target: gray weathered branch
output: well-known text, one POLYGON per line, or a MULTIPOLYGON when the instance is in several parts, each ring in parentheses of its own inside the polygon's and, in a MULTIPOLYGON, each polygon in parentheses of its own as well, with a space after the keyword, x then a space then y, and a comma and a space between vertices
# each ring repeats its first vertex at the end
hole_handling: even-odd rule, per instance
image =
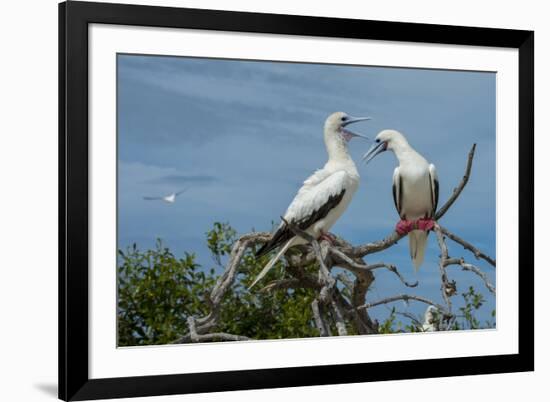
POLYGON ((481 258, 488 262, 488 263, 494 267, 496 267, 496 260, 493 258, 482 252, 477 248, 468 242, 462 239, 445 228, 440 226, 441 232, 446 236, 457 243, 461 245, 466 249, 473 253, 476 258, 477 259, 481 258))
POLYGON ((446 270, 446 263, 449 258, 448 251, 445 241, 438 224, 437 223, 434 227, 441 253, 440 258, 439 264, 441 279, 441 288, 442 296, 446 303, 449 311, 453 310, 452 309, 452 304, 450 298, 456 294, 456 283, 453 281, 449 281, 446 270))
POLYGON ((486 274, 473 264, 466 263, 463 258, 451 258, 447 260, 446 265, 456 265, 461 266, 463 270, 472 272, 479 276, 483 281, 486 287, 491 293, 495 294, 496 292, 495 286, 491 284, 486 274))
MULTIPOLYGON (((434 306, 451 323, 453 319, 450 298, 456 291, 456 284, 447 277, 446 267, 450 265, 458 265, 482 278, 487 288, 494 293, 495 289, 486 276, 479 268, 460 259, 450 258, 444 235, 473 253, 476 258, 481 258, 495 266, 495 260, 441 226, 436 225, 435 231, 441 251, 440 264, 442 287, 442 295, 447 308, 421 296, 404 294, 387 297, 372 303, 365 303, 367 293, 375 279, 373 272, 378 269, 385 269, 395 274, 404 285, 411 288, 417 286, 418 282, 411 283, 406 281, 395 265, 382 262, 368 265, 363 259, 365 256, 385 250, 394 245, 405 236, 401 235, 394 231, 384 239, 355 246, 340 238, 335 238, 333 242, 319 241, 283 218, 283 220, 295 234, 306 240, 308 244, 296 247, 297 253, 289 253, 284 257, 286 264, 285 271, 290 277, 269 282, 261 291, 273 291, 278 289, 305 288, 313 289, 318 294, 311 304, 314 322, 321 336, 331 336, 329 321, 331 319, 339 335, 347 335, 346 319, 350 320, 359 334, 370 334, 378 332, 378 323, 370 318, 368 308, 401 300, 408 301, 413 300, 434 306), (332 275, 331 270, 336 266, 344 269, 356 276, 353 282, 343 273, 332 275), (337 284, 339 278, 349 291, 349 296, 344 297, 337 284), (313 264, 319 268, 317 276, 313 275, 305 269, 313 264)), ((271 234, 264 232, 254 232, 243 235, 234 243, 223 274, 219 277, 207 300, 211 309, 206 316, 198 318, 190 317, 188 321, 189 332, 173 343, 200 342, 218 340, 238 341, 250 339, 245 336, 212 331, 219 325, 219 319, 223 298, 236 279, 241 261, 248 249, 269 241, 271 234)), ((469 152, 465 172, 461 180, 447 201, 435 215, 436 220, 441 219, 457 199, 468 182, 470 176, 476 145, 474 144, 469 152)))
POLYGON ((435 215, 435 220, 439 220, 447 211, 453 204, 459 196, 464 188, 468 182, 470 177, 473 160, 476 148, 476 144, 473 145, 468 155, 467 164, 465 172, 462 179, 457 187, 453 191, 451 196, 443 206, 439 209, 435 215))
POLYGON ((401 300, 408 302, 409 300, 413 300, 421 302, 426 304, 435 306, 437 309, 445 314, 450 314, 450 312, 443 306, 434 302, 431 300, 424 297, 420 296, 405 294, 399 294, 401 295, 390 296, 374 302, 364 304, 356 308, 359 309, 368 309, 379 305, 386 304, 401 300))
POLYGON ((312 309, 314 318, 314 321, 318 330, 319 330, 320 336, 323 337, 330 336, 330 329, 329 327, 323 318, 321 312, 318 300, 316 298, 311 304, 312 309))

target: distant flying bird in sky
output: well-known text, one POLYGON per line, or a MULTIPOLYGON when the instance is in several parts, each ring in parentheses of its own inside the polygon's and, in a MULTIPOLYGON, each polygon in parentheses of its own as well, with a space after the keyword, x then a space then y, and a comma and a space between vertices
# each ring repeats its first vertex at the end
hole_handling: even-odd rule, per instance
POLYGON ((408 233, 410 254, 417 271, 423 261, 429 231, 434 227, 434 218, 437 208, 439 193, 439 183, 437 173, 434 165, 427 162, 425 158, 412 148, 403 134, 394 130, 383 130, 378 134, 372 147, 363 157, 367 164, 378 154, 387 150, 392 150, 400 165, 395 168, 393 176, 393 193, 394 203, 401 220, 396 224, 396 230, 399 234, 403 235, 408 233))
POLYGON ((175 203, 177 197, 188 190, 189 189, 185 188, 177 192, 175 192, 165 196, 147 197, 148 196, 142 198, 145 200, 160 200, 170 204, 175 203))
MULTIPOLYGON (((321 238, 330 239, 328 231, 347 208, 359 185, 359 175, 354 162, 348 152, 348 142, 354 137, 365 137, 346 128, 350 124, 371 119, 352 117, 343 112, 337 112, 332 114, 326 119, 324 127, 324 139, 328 155, 328 160, 323 168, 318 170, 305 181, 284 215, 284 219, 317 239, 321 238)), ((257 252, 255 256, 260 257, 279 247, 279 250, 249 287, 249 289, 265 276, 268 272, 290 247, 308 242, 302 238, 296 236, 283 220, 267 244, 266 242, 257 252)))

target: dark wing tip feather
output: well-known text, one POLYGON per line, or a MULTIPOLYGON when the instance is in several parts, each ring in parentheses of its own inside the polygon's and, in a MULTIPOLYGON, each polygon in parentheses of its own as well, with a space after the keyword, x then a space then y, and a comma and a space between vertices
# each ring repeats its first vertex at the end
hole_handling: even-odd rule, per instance
MULTIPOLYGON (((330 211, 340 203, 346 191, 344 188, 340 193, 329 196, 327 202, 318 209, 314 211, 308 216, 298 221, 292 221, 299 229, 306 230, 316 222, 326 217, 330 211)), ((286 224, 283 224, 274 234, 271 239, 260 248, 255 254, 256 257, 260 257, 282 245, 295 236, 295 234, 290 230, 286 224)))
POLYGON ((258 258, 268 253, 271 250, 267 250, 270 245, 271 241, 268 241, 262 245, 262 247, 255 252, 255 257, 258 258))
POLYGON ((284 224, 273 234, 272 238, 261 247, 255 254, 256 257, 260 257, 268 253, 284 243, 292 237, 293 237, 293 233, 288 229, 286 224, 284 224))

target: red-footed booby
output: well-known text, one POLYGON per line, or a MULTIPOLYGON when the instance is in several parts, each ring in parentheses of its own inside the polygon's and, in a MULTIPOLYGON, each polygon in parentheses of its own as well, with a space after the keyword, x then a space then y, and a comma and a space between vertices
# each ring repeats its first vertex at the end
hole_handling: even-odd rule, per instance
MULTIPOLYGON (((328 155, 328 160, 323 168, 317 171, 306 180, 289 206, 283 217, 285 221, 294 225, 317 239, 323 238, 330 241, 329 230, 346 209, 358 187, 359 181, 359 175, 354 162, 348 152, 348 142, 354 137, 365 137, 350 130, 346 127, 351 124, 371 119, 367 117, 352 117, 343 112, 337 112, 332 114, 326 119, 324 127, 324 139, 328 155)), ((257 251, 256 256, 260 257, 279 247, 279 250, 249 287, 249 289, 265 276, 268 272, 290 247, 307 243, 307 241, 295 235, 284 221, 280 224, 270 240, 257 251)))
POLYGON ((176 201, 176 197, 188 190, 187 189, 187 188, 181 190, 177 192, 175 192, 165 196, 147 197, 147 196, 142 198, 145 200, 161 200, 168 203, 172 204, 176 201))
POLYGON ((423 262, 428 233, 434 226, 434 218, 437 207, 439 194, 439 184, 436 170, 434 165, 430 163, 410 146, 404 135, 394 130, 383 130, 378 134, 372 147, 364 156, 366 164, 380 153, 389 150, 393 151, 400 165, 395 168, 393 176, 393 196, 395 207, 401 219, 396 226, 396 231, 400 234, 408 234, 410 252, 416 271, 423 262))

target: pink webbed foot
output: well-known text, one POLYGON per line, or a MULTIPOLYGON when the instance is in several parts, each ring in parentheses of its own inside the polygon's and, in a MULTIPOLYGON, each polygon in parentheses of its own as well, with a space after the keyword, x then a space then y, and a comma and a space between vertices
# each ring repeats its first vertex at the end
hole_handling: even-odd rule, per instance
POLYGON ((336 237, 333 235, 327 232, 322 232, 318 240, 324 240, 328 241, 332 246, 335 243, 336 237))
POLYGON ((403 219, 396 224, 396 225, 395 229, 398 234, 403 235, 407 234, 414 229, 415 223, 415 221, 411 221, 403 219))
POLYGON ((433 229, 435 224, 435 221, 431 218, 425 218, 423 219, 418 219, 416 222, 416 228, 420 230, 426 231, 426 232, 433 229))

